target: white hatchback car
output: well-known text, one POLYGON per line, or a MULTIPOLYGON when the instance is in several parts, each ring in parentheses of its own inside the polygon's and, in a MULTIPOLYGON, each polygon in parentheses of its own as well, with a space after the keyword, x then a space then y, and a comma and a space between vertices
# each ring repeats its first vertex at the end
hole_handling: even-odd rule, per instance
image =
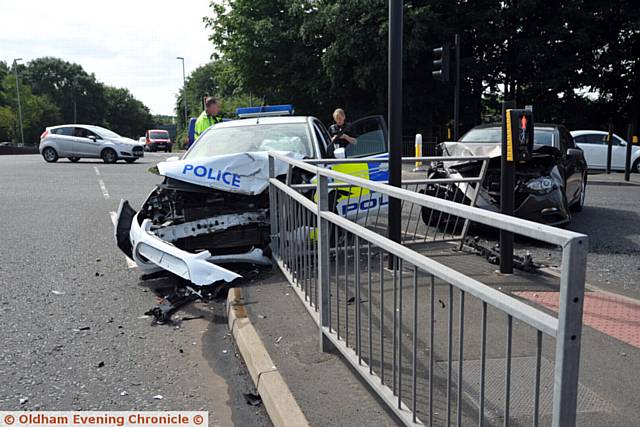
POLYGON ((39 148, 40 153, 47 162, 55 162, 60 158, 67 158, 72 162, 76 162, 82 158, 100 158, 106 163, 113 163, 122 159, 129 163, 133 163, 139 158, 143 157, 143 147, 140 143, 129 138, 123 137, 112 131, 98 126, 88 125, 77 125, 63 125, 46 128, 41 137, 39 148))
MULTIPOLYGON (((607 161, 607 139, 608 133, 604 131, 590 130, 579 130, 570 132, 573 137, 575 142, 584 152, 587 163, 588 169, 606 169, 607 161)), ((611 170, 617 170, 624 171, 626 158, 627 142, 614 133, 613 136, 611 163, 611 170)), ((640 174, 640 146, 634 145, 632 149, 631 166, 631 170, 640 174)))

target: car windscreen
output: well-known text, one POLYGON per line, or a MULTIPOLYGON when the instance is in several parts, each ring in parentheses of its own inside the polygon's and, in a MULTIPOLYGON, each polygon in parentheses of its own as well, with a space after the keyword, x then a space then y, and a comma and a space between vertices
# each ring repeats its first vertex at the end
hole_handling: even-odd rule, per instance
POLYGON ((96 133, 102 137, 105 138, 118 138, 121 136, 116 133, 108 129, 96 126, 90 126, 92 127, 88 127, 88 129, 96 133))
POLYGON ((153 131, 151 132, 150 133, 150 138, 153 139, 169 139, 169 134, 167 131, 161 132, 163 131, 153 131))
MULTIPOLYGON (((502 129, 499 127, 487 127, 485 128, 479 128, 473 129, 466 133, 460 140, 460 142, 469 143, 500 143, 502 139, 502 129)), ((541 145, 553 146, 554 134, 554 130, 551 128, 540 128, 534 127, 534 144, 541 145)))
POLYGON ((208 157, 248 152, 283 151, 295 152, 308 157, 313 157, 313 151, 308 136, 306 123, 295 123, 293 124, 272 124, 225 127, 215 127, 210 129, 200 137, 191 149, 186 153, 185 158, 195 158, 208 157))

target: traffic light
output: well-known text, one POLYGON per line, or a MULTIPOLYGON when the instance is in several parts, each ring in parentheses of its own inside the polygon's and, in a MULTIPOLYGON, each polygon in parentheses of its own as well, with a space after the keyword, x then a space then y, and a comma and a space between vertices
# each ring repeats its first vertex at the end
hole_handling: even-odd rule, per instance
POLYGON ((444 82, 448 82, 450 79, 450 45, 446 42, 443 46, 433 49, 433 65, 435 69, 432 72, 433 77, 444 82))
POLYGON ((533 111, 524 109, 507 109, 506 114, 507 161, 522 161, 529 160, 532 155, 534 136, 534 128, 533 111))

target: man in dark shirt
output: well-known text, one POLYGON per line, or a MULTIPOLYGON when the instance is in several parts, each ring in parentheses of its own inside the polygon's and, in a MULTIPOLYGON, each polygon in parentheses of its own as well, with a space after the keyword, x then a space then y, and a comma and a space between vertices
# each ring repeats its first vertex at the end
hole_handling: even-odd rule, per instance
POLYGON ((357 142, 356 138, 352 136, 354 133, 350 124, 345 122, 346 118, 346 115, 343 109, 337 108, 333 113, 334 124, 330 126, 329 131, 332 141, 336 147, 345 147, 350 144, 354 144, 357 142))

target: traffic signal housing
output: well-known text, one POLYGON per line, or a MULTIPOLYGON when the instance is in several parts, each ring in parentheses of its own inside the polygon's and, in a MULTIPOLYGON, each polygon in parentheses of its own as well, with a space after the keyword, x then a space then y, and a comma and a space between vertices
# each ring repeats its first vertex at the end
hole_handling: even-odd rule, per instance
POLYGON ((450 63, 451 65, 450 56, 450 45, 446 42, 443 46, 433 49, 433 65, 435 69, 431 72, 434 78, 443 82, 449 82, 450 78, 450 63))
POLYGON ((531 110, 519 109, 510 109, 506 111, 507 161, 515 161, 517 162, 529 160, 532 155, 534 140, 534 124, 533 113, 531 110))

